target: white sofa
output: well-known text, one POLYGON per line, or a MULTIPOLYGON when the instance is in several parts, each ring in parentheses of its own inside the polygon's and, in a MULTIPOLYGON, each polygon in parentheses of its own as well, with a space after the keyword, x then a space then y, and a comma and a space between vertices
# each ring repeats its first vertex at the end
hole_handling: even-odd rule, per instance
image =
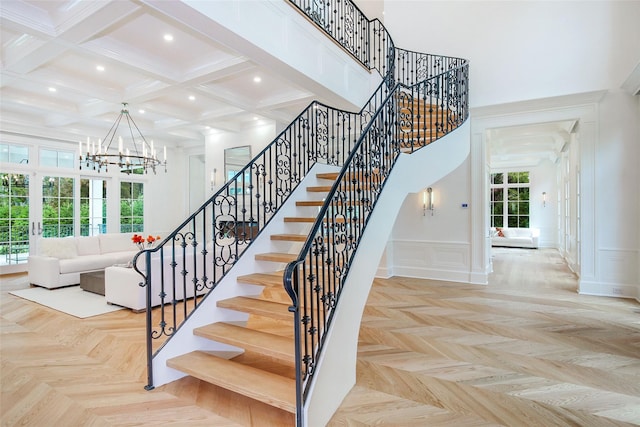
POLYGON ((491 227, 491 236, 492 246, 503 247, 537 248, 539 243, 539 229, 535 228, 521 228, 491 227))
POLYGON ((42 238, 38 241, 36 254, 28 256, 28 279, 31 284, 51 289, 72 285, 79 284, 80 280, 80 273, 102 270, 115 264, 125 264, 131 261, 139 250, 131 239, 134 233, 114 233, 83 237, 42 238))

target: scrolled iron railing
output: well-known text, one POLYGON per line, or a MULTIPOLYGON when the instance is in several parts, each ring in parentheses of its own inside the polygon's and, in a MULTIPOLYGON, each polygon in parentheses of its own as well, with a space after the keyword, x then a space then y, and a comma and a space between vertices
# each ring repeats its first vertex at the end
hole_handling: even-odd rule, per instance
POLYGON ((287 265, 283 279, 285 288, 292 300, 291 310, 294 314, 294 331, 297 373, 298 425, 302 423, 302 410, 323 344, 360 240, 364 233, 370 216, 400 153, 410 153, 429 144, 460 126, 468 118, 467 66, 463 63, 452 70, 433 76, 411 86, 399 82, 369 123, 344 165, 321 210, 297 259, 287 265))
POLYGON ((388 52, 386 48, 390 39, 381 22, 376 19, 370 21, 352 1, 330 0, 289 0, 289 2, 314 23, 365 67, 377 70, 383 77, 390 71, 387 67, 388 52))
POLYGON ((232 267, 314 165, 320 163, 342 166, 342 170, 326 201, 296 261, 288 265, 284 277, 284 286, 292 299, 296 345, 297 423, 302 426, 302 408, 324 339, 359 242, 387 178, 400 152, 411 152, 432 142, 459 126, 468 117, 468 65, 466 60, 396 49, 384 26, 377 20, 369 21, 350 0, 289 0, 293 5, 367 67, 379 72, 384 80, 360 112, 352 113, 313 102, 269 145, 156 247, 142 251, 134 259, 134 266, 143 278, 140 284, 147 290, 147 337, 148 389, 153 388, 153 357, 232 267))
MULTIPOLYGON (((133 258, 134 269, 143 277, 139 285, 146 288, 147 304, 147 389, 153 389, 153 357, 176 332, 211 290, 215 288, 315 164, 343 165, 364 129, 389 93, 388 83, 383 80, 363 108, 357 113, 336 109, 314 101, 283 131, 264 149, 187 219, 155 247, 143 250, 133 258)), ((379 68, 388 69, 393 67, 392 57, 393 47, 384 40, 381 32, 369 38, 376 39, 375 46, 384 46, 386 62, 379 68)))

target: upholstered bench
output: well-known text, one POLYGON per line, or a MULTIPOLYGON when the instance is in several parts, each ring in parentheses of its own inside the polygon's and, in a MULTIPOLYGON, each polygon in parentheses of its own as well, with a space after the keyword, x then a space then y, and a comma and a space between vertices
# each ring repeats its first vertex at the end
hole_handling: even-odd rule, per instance
MULTIPOLYGON (((135 312, 141 312, 146 310, 146 287, 140 285, 144 278, 134 269, 120 266, 110 266, 105 269, 105 298, 107 303, 121 306, 129 308, 135 312)), ((172 281, 167 273, 171 270, 169 264, 170 260, 167 258, 164 270, 167 275, 165 279, 165 287, 164 291, 166 295, 164 301, 165 304, 170 304, 172 300, 180 301, 184 299, 185 292, 183 290, 182 286, 176 286, 175 295, 173 293, 172 281)), ((161 281, 159 263, 157 257, 152 260, 153 275, 152 273, 152 284, 151 301, 152 307, 160 306, 161 281)), ((193 287, 189 285, 186 290, 187 298, 194 297, 193 287)), ((191 284, 193 275, 189 272, 186 277, 187 283, 191 284)), ((204 294, 206 290, 202 290, 201 294, 204 294)))

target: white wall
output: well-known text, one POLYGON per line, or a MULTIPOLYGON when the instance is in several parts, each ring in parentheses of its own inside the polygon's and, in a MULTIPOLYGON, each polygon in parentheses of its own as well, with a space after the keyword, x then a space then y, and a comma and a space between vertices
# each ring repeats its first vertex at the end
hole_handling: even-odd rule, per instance
POLYGON ((470 60, 470 104, 474 107, 619 87, 640 60, 640 1, 421 1, 387 0, 385 4, 385 24, 397 46, 406 49, 466 58, 470 60))
POLYGON ((254 157, 276 138, 276 124, 270 123, 247 128, 240 132, 218 132, 206 136, 205 149, 205 174, 206 180, 203 184, 207 195, 210 196, 213 194, 210 181, 211 175, 215 168, 215 192, 226 182, 224 170, 224 150, 230 148, 247 145, 251 146, 251 158, 254 157))
POLYGON ((636 248, 638 241, 633 233, 629 233, 628 224, 640 222, 640 213, 637 206, 639 188, 633 184, 638 182, 638 168, 640 158, 639 117, 632 97, 622 91, 610 91, 600 103, 600 131, 596 146, 596 198, 597 215, 609 226, 599 229, 597 236, 598 242, 601 247, 627 249, 636 248))
MULTIPOLYGON (((488 123, 499 126, 538 122, 558 117, 581 118, 581 133, 573 168, 579 168, 582 194, 580 250, 575 252, 581 275, 581 293, 636 297, 639 292, 640 273, 635 266, 640 259, 640 236, 638 176, 640 130, 637 98, 618 90, 640 59, 640 2, 602 1, 507 2, 487 1, 424 2, 389 0, 385 2, 385 23, 397 47, 426 52, 470 58, 470 105, 474 142, 471 153, 483 153, 483 131, 488 123), (596 99, 597 92, 604 89, 608 92, 596 99), (574 104, 564 103, 569 98, 574 104)), ((483 190, 476 184, 485 180, 484 156, 479 155, 471 164, 471 191, 459 188, 460 198, 476 199, 483 190)), ((470 206, 472 217, 470 235, 472 261, 483 258, 478 252, 483 246, 481 226, 474 227, 487 207, 470 206)), ((546 209, 540 227, 545 229, 545 241, 553 242, 551 230, 554 226, 551 209, 546 209)), ((401 225, 394 229, 393 238, 410 234, 411 230, 401 225)), ((427 233, 421 237, 425 245, 435 237, 427 233)), ((455 172, 462 180, 469 171, 460 169, 455 172)), ((540 184, 553 188, 553 179, 540 184)), ((534 188, 534 193, 541 193, 542 188, 534 188)), ((479 266, 480 273, 487 266, 479 266)))
POLYGON ((597 224, 595 237, 596 249, 596 266, 599 288, 592 293, 621 296, 635 296, 640 280, 636 267, 640 251, 640 245, 637 237, 640 226, 640 210, 638 206, 640 195, 638 188, 640 156, 640 118, 635 107, 636 100, 623 91, 609 91, 599 106, 599 131, 595 149, 595 223, 597 224))
POLYGON ((180 148, 171 148, 167 147, 168 157, 167 174, 162 167, 158 170, 156 175, 151 174, 144 178, 145 182, 145 231, 166 233, 172 231, 184 220, 188 213, 188 158, 180 148))
POLYGON ((377 19, 384 23, 384 0, 361 0, 355 2, 357 6, 362 12, 369 20, 377 19))
MULTIPOLYGON (((637 252, 636 263, 637 272, 636 272, 638 280, 636 286, 636 300, 640 301, 640 248, 637 252)), ((636 118, 634 121, 639 128, 640 126, 640 96, 635 96, 636 106, 636 118)), ((636 167, 636 173, 635 188, 640 188, 640 171, 639 172, 636 167)), ((638 197, 636 201, 636 210, 640 213, 640 197, 638 197)), ((637 238, 636 241, 640 242, 640 226, 639 226, 636 233, 637 238)), ((636 164, 640 164, 640 153, 637 154, 636 164)), ((640 134, 640 131, 637 132, 640 134)))
POLYGON ((394 275, 413 277, 427 277, 443 280, 467 282, 469 280, 470 262, 471 206, 469 197, 470 191, 470 163, 468 158, 451 173, 435 182, 425 182, 423 188, 431 186, 434 194, 434 210, 423 212, 423 192, 409 194, 405 199, 394 225, 390 246, 392 269, 394 275))

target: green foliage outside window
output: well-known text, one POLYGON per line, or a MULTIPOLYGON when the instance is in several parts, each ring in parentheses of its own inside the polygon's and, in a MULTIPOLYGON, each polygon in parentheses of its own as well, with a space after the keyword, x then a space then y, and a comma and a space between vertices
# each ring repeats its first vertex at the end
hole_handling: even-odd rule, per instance
POLYGON ((87 236, 106 233, 107 213, 107 184, 105 180, 99 179, 80 179, 80 235, 87 236))
POLYGON ((508 178, 508 183, 510 184, 525 183, 529 183, 529 172, 511 172, 507 174, 508 178))
POLYGON ((29 176, 21 174, 12 174, 0 173, 0 255, 6 255, 10 253, 14 254, 18 251, 25 252, 21 249, 28 250, 26 246, 29 240, 29 202, 28 198, 29 188, 29 176))
POLYGON ((120 200, 120 232, 144 232, 144 190, 143 183, 131 182, 121 182, 120 200))
POLYGON ((491 227, 504 227, 506 221, 506 227, 515 228, 529 228, 529 199, 530 195, 529 182, 529 172, 524 172, 510 172, 506 174, 507 182, 504 183, 504 173, 495 173, 491 174, 491 198, 490 202, 491 218, 491 227))
POLYGON ((69 178, 45 176, 43 180, 43 204, 42 208, 43 226, 43 237, 65 237, 74 235, 74 178, 69 178))

